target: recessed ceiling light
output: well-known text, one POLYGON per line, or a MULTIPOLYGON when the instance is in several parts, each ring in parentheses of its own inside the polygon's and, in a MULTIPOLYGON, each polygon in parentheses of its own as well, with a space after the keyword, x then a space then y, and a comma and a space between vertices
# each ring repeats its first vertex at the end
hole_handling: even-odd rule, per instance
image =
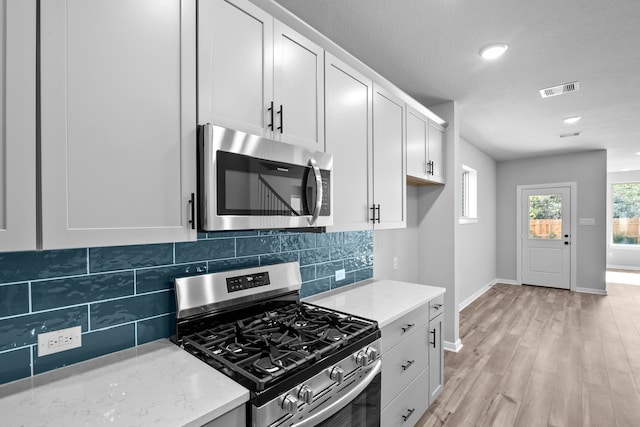
POLYGON ((569 117, 565 119, 564 118, 564 123, 569 124, 574 124, 581 120, 582 117, 580 116, 572 116, 574 117, 569 117))
POLYGON ((637 152, 634 154, 639 155, 640 155, 640 152, 637 152))
POLYGON ((505 53, 508 48, 508 44, 492 44, 482 48, 480 51, 480 55, 485 59, 491 60, 499 57, 505 53))
POLYGON ((630 169, 626 168, 621 170, 624 172, 630 171, 630 169))

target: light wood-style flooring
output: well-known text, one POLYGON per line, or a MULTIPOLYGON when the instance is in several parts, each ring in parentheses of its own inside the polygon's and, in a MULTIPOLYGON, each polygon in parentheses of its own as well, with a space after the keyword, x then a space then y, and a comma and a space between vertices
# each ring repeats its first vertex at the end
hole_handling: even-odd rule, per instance
POLYGON ((569 426, 640 426, 640 286, 607 283, 608 297, 540 287, 497 284, 460 313, 460 336, 464 346, 459 353, 445 352, 445 384, 443 392, 418 422, 416 426, 569 426))

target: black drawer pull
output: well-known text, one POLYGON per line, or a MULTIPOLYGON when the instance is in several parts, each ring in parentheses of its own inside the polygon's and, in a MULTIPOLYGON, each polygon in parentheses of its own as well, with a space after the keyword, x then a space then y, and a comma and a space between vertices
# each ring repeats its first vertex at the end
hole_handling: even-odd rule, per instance
POLYGON ((433 342, 430 343, 433 345, 433 348, 436 348, 436 330, 435 328, 429 333, 433 334, 433 342))
POLYGON ((405 327, 400 328, 402 329, 403 333, 405 333, 409 330, 415 326, 415 324, 407 324, 407 326, 405 327))
POLYGON ((404 422, 406 422, 413 413, 415 410, 415 408, 411 408, 413 409, 409 409, 406 415, 402 415, 403 421, 404 422))
POLYGON ((404 371, 408 369, 413 363, 414 365, 415 360, 408 360, 406 364, 401 366, 403 370, 404 371))
POLYGON ((436 304, 431 307, 435 309, 435 310, 439 310, 442 306, 442 304, 436 304))

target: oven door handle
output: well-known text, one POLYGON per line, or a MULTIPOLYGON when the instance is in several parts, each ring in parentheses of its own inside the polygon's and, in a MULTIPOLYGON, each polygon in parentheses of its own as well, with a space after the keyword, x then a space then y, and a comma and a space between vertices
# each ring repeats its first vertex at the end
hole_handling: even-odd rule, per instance
POLYGON ((309 220, 309 224, 313 226, 316 222, 320 214, 322 203, 323 198, 322 179, 320 170, 315 159, 311 158, 309 161, 309 165, 311 166, 314 176, 316 187, 316 196, 315 205, 312 218, 309 220))
POLYGON ((302 427, 313 426, 327 419, 345 407, 356 397, 367 388, 381 370, 382 360, 378 359, 362 381, 346 394, 337 399, 334 403, 316 413, 312 416, 303 420, 298 423, 291 425, 291 427, 302 427))

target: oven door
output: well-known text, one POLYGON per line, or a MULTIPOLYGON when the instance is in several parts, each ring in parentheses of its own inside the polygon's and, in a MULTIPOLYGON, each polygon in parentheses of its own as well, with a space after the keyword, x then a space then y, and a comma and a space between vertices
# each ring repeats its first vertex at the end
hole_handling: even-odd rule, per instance
POLYGON ((381 374, 377 374, 371 383, 359 394, 344 407, 324 421, 318 424, 318 426, 327 427, 376 427, 380 426, 381 407, 381 374))
POLYGON ((381 360, 378 359, 367 374, 357 386, 350 389, 344 394, 339 396, 333 403, 325 407, 321 407, 312 415, 291 426, 296 427, 327 426, 336 427, 379 427, 381 414, 381 360))

